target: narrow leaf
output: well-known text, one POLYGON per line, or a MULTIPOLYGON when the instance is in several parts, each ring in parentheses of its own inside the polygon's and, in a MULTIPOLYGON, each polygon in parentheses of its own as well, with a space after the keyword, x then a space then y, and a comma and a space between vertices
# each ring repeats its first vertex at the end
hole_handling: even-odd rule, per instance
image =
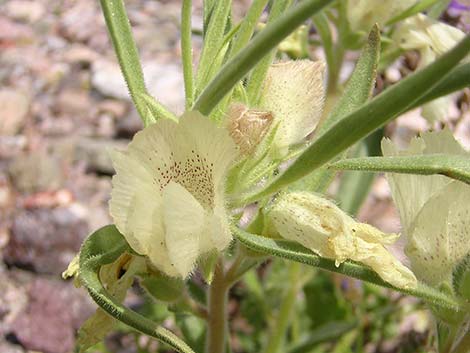
POLYGON ((212 110, 223 98, 259 61, 282 41, 286 37, 301 24, 320 9, 331 2, 333 0, 305 0, 300 3, 275 21, 268 25, 241 51, 224 65, 218 74, 205 89, 195 103, 194 110, 197 110, 207 116, 212 110))
POLYGON ((337 322, 329 322, 309 332, 308 333, 308 339, 296 345, 287 351, 290 353, 300 353, 309 352, 313 350, 318 344, 338 339, 344 335, 358 326, 358 322, 349 322, 343 321, 337 322))
POLYGON ((130 249, 124 238, 118 231, 114 225, 108 225, 96 231, 87 238, 82 246, 80 253, 80 270, 79 275, 83 284, 87 289, 93 300, 106 312, 113 317, 136 330, 152 337, 168 345, 180 353, 194 353, 193 350, 170 331, 158 325, 134 311, 127 308, 112 298, 104 287, 99 278, 98 274, 101 266, 107 264, 114 262, 121 254, 130 249))
POLYGON ((405 11, 389 20, 386 25, 390 25, 401 21, 407 18, 417 14, 429 8, 435 4, 442 1, 443 0, 421 0, 407 9, 405 11))
POLYGON ((261 15, 269 0, 254 0, 242 22, 240 29, 235 39, 234 39, 232 48, 230 53, 230 57, 235 55, 248 43, 251 38, 258 23, 259 18, 261 15))
POLYGON ((178 121, 177 117, 170 111, 165 107, 157 101, 150 95, 146 93, 142 93, 138 95, 138 100, 142 102, 142 103, 148 110, 149 122, 153 123, 159 118, 164 118, 172 120, 176 122, 178 121))
POLYGON ((279 190, 283 187, 305 176, 314 170, 320 167, 358 141, 407 110, 416 101, 427 92, 463 58, 470 50, 470 36, 466 36, 458 45, 431 64, 394 85, 361 107, 339 121, 333 126, 318 137, 292 165, 282 174, 263 190, 257 194, 247 198, 244 202, 249 202, 271 194, 279 190))
POLYGON ((392 172, 399 173, 428 175, 439 174, 470 184, 470 160, 468 156, 458 155, 432 154, 426 155, 397 156, 389 157, 370 157, 354 158, 341 160, 330 165, 328 167, 334 169, 349 170, 384 172, 392 172))
POLYGON ((428 102, 440 97, 470 86, 470 63, 465 63, 457 66, 453 69, 438 82, 435 86, 419 99, 412 104, 407 110, 413 109, 428 102))
POLYGON ((237 239, 247 247, 255 251, 286 259, 323 269, 329 271, 338 273, 361 280, 421 298, 431 303, 454 311, 458 311, 462 310, 462 304, 456 299, 448 296, 420 283, 416 289, 407 290, 395 287, 384 281, 371 269, 358 263, 350 261, 346 261, 337 267, 335 265, 335 260, 320 257, 309 250, 296 243, 282 240, 277 240, 249 233, 233 225, 232 230, 237 239))
POLYGON ((192 55, 192 27, 191 22, 192 0, 183 0, 181 12, 181 48, 182 56, 183 70, 185 93, 185 107, 188 111, 193 104, 194 98, 193 66, 192 55))
POLYGON ((125 9, 123 0, 100 0, 101 5, 105 20, 120 66, 122 72, 128 87, 131 97, 144 124, 146 126, 154 122, 153 118, 145 105, 139 97, 142 94, 148 94, 146 88, 137 48, 133 38, 130 24, 125 9))
MULTIPOLYGON (((277 50, 274 48, 255 65, 247 80, 247 90, 250 100, 251 106, 257 106, 261 95, 261 90, 268 70, 275 58, 277 50)), ((267 22, 269 24, 276 20, 291 6, 292 0, 279 0, 271 3, 270 13, 267 22)))
POLYGON ((217 70, 218 66, 214 64, 214 59, 219 52, 223 42, 227 21, 231 8, 231 0, 219 0, 214 3, 213 8, 204 38, 204 42, 198 66, 196 80, 196 95, 204 88, 211 78, 211 74, 217 70))

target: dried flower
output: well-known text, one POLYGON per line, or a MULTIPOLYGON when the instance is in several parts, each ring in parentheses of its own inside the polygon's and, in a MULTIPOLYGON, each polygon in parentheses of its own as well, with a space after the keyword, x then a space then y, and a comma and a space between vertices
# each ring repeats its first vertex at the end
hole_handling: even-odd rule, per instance
POLYGON ((417 284, 416 278, 411 271, 397 260, 384 246, 394 243, 400 235, 394 234, 387 234, 367 224, 357 222, 340 209, 332 202, 316 195, 305 192, 295 192, 283 195, 277 200, 269 213, 269 219, 275 228, 283 238, 297 242, 321 256, 335 260, 337 266, 348 259, 360 262, 371 267, 384 280, 397 287, 404 288, 414 288, 417 284))

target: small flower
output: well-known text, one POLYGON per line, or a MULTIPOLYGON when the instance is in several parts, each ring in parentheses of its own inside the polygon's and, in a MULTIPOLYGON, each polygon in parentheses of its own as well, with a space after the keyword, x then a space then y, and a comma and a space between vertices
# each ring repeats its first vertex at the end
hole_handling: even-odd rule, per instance
MULTIPOLYGON (((429 285, 437 287, 444 282, 451 284, 452 270, 457 263, 470 253, 470 243, 468 237, 470 229, 470 187, 463 183, 440 175, 426 176, 389 173, 387 177, 391 187, 392 195, 399 212, 402 225, 407 241, 405 251, 411 262, 411 268, 418 278, 429 285)), ((400 151, 388 140, 382 141, 382 148, 384 156, 430 154, 441 153, 463 155, 470 156, 454 138, 451 132, 447 129, 440 132, 425 133, 420 137, 412 140, 407 151, 400 151)))
POLYGON ((372 26, 377 23, 382 27, 390 20, 418 2, 417 0, 409 1, 411 0, 383 0, 379 1, 373 0, 347 0, 347 13, 348 21, 353 31, 369 31, 372 26))
POLYGON ((325 64, 321 61, 299 60, 282 62, 271 65, 264 83, 260 104, 260 109, 271 112, 273 116, 272 128, 277 128, 276 134, 272 148, 275 156, 285 156, 292 145, 302 142, 316 127, 321 117, 325 97, 324 86, 324 78, 325 64))
POLYGON ((232 239, 228 224, 228 218, 224 203, 225 181, 226 172, 237 155, 236 147, 226 130, 218 127, 207 118, 196 112, 188 112, 181 117, 179 123, 168 120, 161 120, 137 133, 125 152, 113 151, 111 157, 117 173, 113 178, 113 188, 110 203, 110 212, 118 229, 122 233, 133 250, 142 255, 147 255, 155 267, 170 276, 179 276, 185 278, 190 274, 200 256, 215 250, 221 251, 226 248, 232 239))
MULTIPOLYGON (((423 14, 419 14, 412 17, 408 18, 399 26, 394 34, 393 38, 399 47, 405 50, 417 50, 420 54, 419 68, 426 66, 434 61, 439 56, 445 53, 457 44, 465 35, 463 32, 456 28, 430 18, 423 14)), ((422 116, 431 122, 438 120, 447 115, 450 100, 446 97, 442 97, 422 106, 422 116)))
POLYGON ((270 221, 281 237, 301 244, 322 257, 334 259, 337 267, 347 259, 360 262, 371 267, 384 280, 397 287, 404 288, 414 288, 417 284, 416 278, 411 271, 397 260, 384 246, 392 244, 398 239, 399 235, 395 234, 386 234, 367 224, 357 222, 345 213, 330 201, 310 193, 304 192, 294 192, 282 196, 276 201, 268 215, 270 221))

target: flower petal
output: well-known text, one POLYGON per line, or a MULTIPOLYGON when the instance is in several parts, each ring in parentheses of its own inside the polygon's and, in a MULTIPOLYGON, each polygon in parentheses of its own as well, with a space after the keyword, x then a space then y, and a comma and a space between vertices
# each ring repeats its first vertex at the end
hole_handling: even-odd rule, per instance
POLYGON ((325 97, 324 86, 324 78, 325 64, 321 61, 300 60, 296 61, 287 61, 274 64, 269 68, 265 82, 260 104, 261 108, 272 112, 274 117, 272 126, 276 126, 279 124, 276 135, 275 144, 281 153, 285 153, 287 148, 291 145, 301 142, 308 134, 312 132, 318 123, 321 116, 325 97))
POLYGON ((453 267, 470 252, 470 243, 468 239, 468 232, 470 228, 470 202, 470 187, 458 181, 453 181, 433 196, 423 207, 415 219, 405 250, 411 262, 412 269, 419 278, 431 286, 436 286, 445 281, 450 284, 453 267))
POLYGON ((171 263, 182 277, 186 278, 194 268, 196 262, 201 252, 199 245, 204 224, 205 213, 203 208, 199 202, 181 185, 172 181, 167 185, 163 191, 163 212, 165 231, 165 241, 171 263))

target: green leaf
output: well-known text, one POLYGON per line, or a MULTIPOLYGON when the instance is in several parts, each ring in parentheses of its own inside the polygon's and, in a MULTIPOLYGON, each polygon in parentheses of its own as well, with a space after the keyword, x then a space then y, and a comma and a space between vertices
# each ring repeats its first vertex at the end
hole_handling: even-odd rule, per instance
POLYGON ((141 287, 144 288, 147 293, 148 294, 155 299, 167 302, 172 302, 176 301, 181 298, 183 292, 184 286, 184 281, 179 278, 172 278, 162 275, 159 276, 153 275, 151 276, 144 276, 140 282, 141 287))
MULTIPOLYGON (((248 78, 246 84, 251 106, 258 106, 261 95, 261 89, 262 87, 269 68, 276 56, 277 51, 274 47, 269 53, 256 64, 248 78)), ((292 0, 280 0, 272 2, 267 23, 269 24, 276 20, 291 6, 292 0)))
POLYGON ((328 167, 334 169, 351 170, 385 172, 390 172, 410 174, 430 175, 439 174, 470 184, 470 160, 468 156, 460 155, 432 154, 426 155, 399 156, 385 157, 370 157, 354 158, 341 160, 330 165, 328 167))
POLYGON ((246 47, 224 65, 218 74, 209 84, 204 90, 196 102, 194 108, 207 116, 212 110, 235 85, 267 54, 279 43, 308 18, 333 0, 305 0, 300 3, 275 21, 265 27, 259 34, 254 37, 246 47))
POLYGON ((417 14, 429 8, 435 4, 442 1, 443 0, 422 0, 420 1, 419 1, 415 4, 407 9, 405 11, 389 20, 386 24, 387 26, 401 21, 407 18, 417 14))
POLYGON ((104 287, 99 278, 98 273, 102 266, 114 262, 119 256, 125 252, 131 252, 130 248, 123 237, 114 225, 109 225, 99 229, 90 235, 84 242, 80 251, 80 279, 94 301, 106 312, 111 316, 131 327, 136 330, 159 340, 181 353, 194 353, 191 348, 170 331, 158 325, 134 311, 125 307, 114 299, 104 287))
MULTIPOLYGON (((159 116, 153 116, 139 97, 142 94, 148 94, 146 88, 142 70, 136 45, 133 38, 130 24, 126 12, 123 0, 100 0, 102 9, 110 36, 117 56, 119 61, 120 67, 128 87, 131 97, 142 120, 145 126, 147 126, 155 121, 159 116)), ((165 107, 161 109, 168 111, 165 107)))
POLYGON ((370 32, 367 43, 362 52, 355 69, 349 80, 341 97, 331 112, 325 120, 319 127, 316 133, 320 134, 327 130, 336 123, 350 114, 366 102, 372 95, 376 80, 378 62, 380 55, 380 31, 378 25, 375 25, 370 32))
POLYGON ((430 90, 419 99, 412 104, 408 109, 409 110, 413 109, 437 98, 447 95, 451 93, 470 86, 470 63, 465 63, 457 66, 453 69, 446 75, 430 90))
POLYGON ((214 65, 214 58, 217 56, 224 41, 224 35, 231 8, 231 0, 219 0, 214 3, 207 28, 205 32, 204 41, 197 72, 196 81, 196 94, 199 94, 212 77, 210 76, 218 69, 218 65, 214 65))
POLYGON ((261 15, 269 0, 254 0, 251 5, 246 15, 242 21, 240 29, 237 34, 236 38, 233 40, 232 49, 231 47, 230 58, 236 54, 248 43, 251 38, 258 23, 259 18, 261 15))
POLYGON ((344 262, 336 268, 334 259, 323 258, 298 244, 292 242, 281 240, 276 240, 249 233, 237 227, 232 226, 232 231, 236 238, 247 247, 253 250, 263 253, 305 264, 311 266, 338 273, 378 285, 421 298, 427 301, 431 304, 438 306, 457 312, 463 308, 461 303, 455 298, 437 291, 420 283, 417 288, 408 290, 395 287, 384 281, 370 268, 355 262, 349 261, 344 262))
POLYGON ((171 112, 165 108, 162 104, 157 101, 150 95, 146 93, 139 93, 138 96, 138 100, 142 102, 142 103, 148 110, 148 116, 151 116, 151 121, 154 122, 159 118, 164 118, 172 120, 178 122, 177 117, 171 112))
POLYGON ((192 0, 183 0, 181 11, 181 48, 182 56, 183 70, 185 93, 185 106, 186 110, 189 110, 193 104, 194 98, 193 66, 192 53, 192 27, 191 23, 192 5, 192 0))
MULTIPOLYGON (((338 101, 331 113, 327 117, 324 122, 320 124, 319 132, 323 131, 362 105, 371 97, 374 86, 380 52, 380 33, 378 27, 374 26, 371 31, 366 45, 363 50, 349 81, 345 88, 342 96, 338 101)), ((304 182, 301 180, 291 188, 295 189, 317 191, 321 191, 326 189, 334 177, 334 172, 325 168, 320 168, 309 176, 308 181, 304 182)))
POLYGON ((340 321, 338 322, 329 322, 313 330, 308 333, 308 337, 305 341, 298 344, 288 350, 288 353, 300 353, 309 352, 319 344, 325 342, 331 341, 339 338, 352 330, 357 327, 357 322, 352 322, 340 321))
POLYGON ((470 50, 470 36, 466 36, 458 45, 431 64, 389 88, 369 102, 340 120, 316 139, 299 157, 296 161, 292 164, 275 180, 259 193, 246 198, 244 202, 250 202, 271 194, 307 175, 323 165, 364 137, 407 110, 416 101, 427 92, 463 58, 470 50))

